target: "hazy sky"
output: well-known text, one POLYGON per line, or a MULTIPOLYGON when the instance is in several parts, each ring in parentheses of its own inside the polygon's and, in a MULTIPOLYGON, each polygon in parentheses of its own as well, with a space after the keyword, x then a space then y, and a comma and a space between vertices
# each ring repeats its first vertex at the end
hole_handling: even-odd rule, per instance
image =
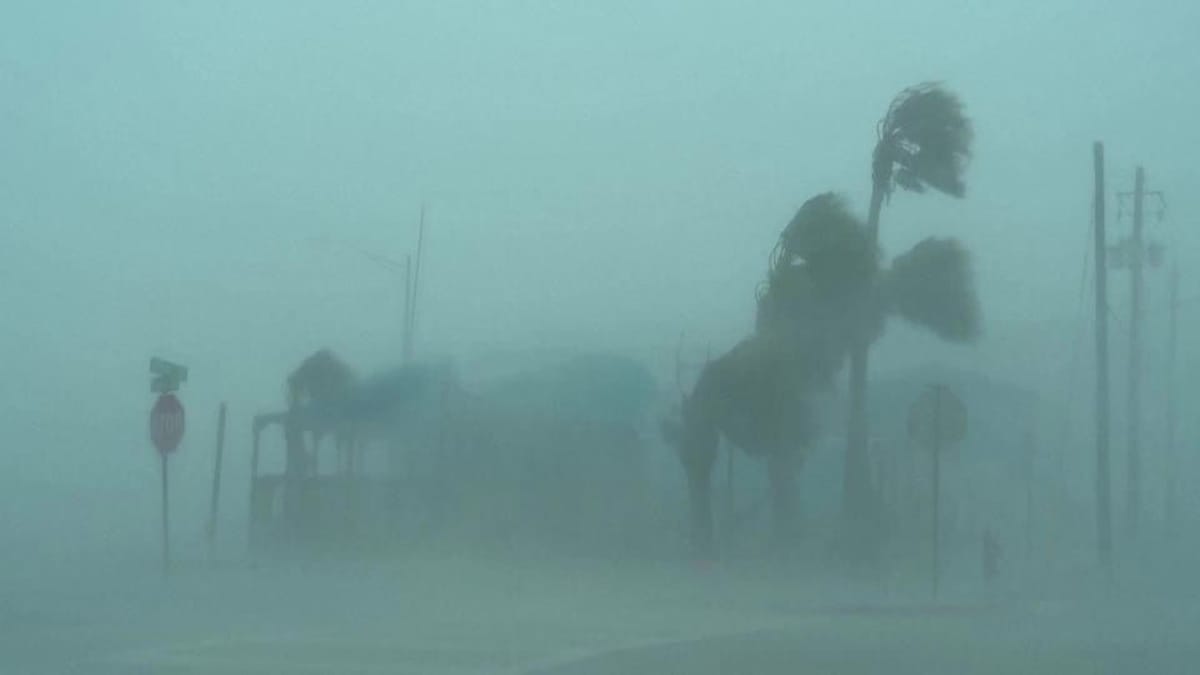
MULTIPOLYGON (((398 259, 415 247, 417 214, 427 203, 428 225, 419 350, 468 358, 491 349, 606 347, 669 359, 679 331, 723 349, 751 325, 753 294, 775 237, 800 202, 825 189, 843 190, 864 211, 874 126, 896 91, 925 79, 941 79, 962 96, 978 130, 967 200, 899 194, 884 213, 883 246, 894 255, 931 233, 960 235, 974 251, 989 336, 969 358, 1029 349, 1043 320, 1076 325, 1089 217, 1092 140, 1107 141, 1112 188, 1128 189, 1136 161, 1146 164, 1151 188, 1167 191, 1169 227, 1181 260, 1195 259, 1200 237, 1186 225, 1199 212, 1191 153, 1199 146, 1200 5, 1181 2, 624 2, 8 2, 0 7, 0 303, 5 318, 0 343, 10 358, 0 393, 11 478, 92 484, 99 466, 118 476, 111 488, 145 483, 146 359, 156 353, 186 361, 194 370, 185 392, 205 435, 218 399, 231 399, 240 440, 249 414, 275 404, 284 370, 316 347, 329 345, 366 367, 394 360, 399 338, 400 276, 357 252, 366 249, 398 259)), ((1200 282, 1184 272, 1184 296, 1200 293, 1200 282)), ((1123 277, 1114 281, 1114 306, 1125 302, 1123 277)), ((1066 355, 1040 352, 1028 358, 1053 363, 1066 355)), ((193 452, 194 468, 207 466, 207 453, 193 452)))

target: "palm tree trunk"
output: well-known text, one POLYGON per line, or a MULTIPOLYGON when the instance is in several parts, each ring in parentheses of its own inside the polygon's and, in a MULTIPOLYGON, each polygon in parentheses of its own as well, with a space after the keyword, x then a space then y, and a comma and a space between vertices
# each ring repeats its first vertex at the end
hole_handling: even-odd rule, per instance
MULTIPOLYGON (((869 337, 865 337, 862 341, 853 346, 850 364, 847 445, 844 461, 843 488, 843 511, 852 526, 860 525, 870 513, 869 460, 867 450, 869 434, 869 422, 867 414, 867 373, 869 361, 869 337)), ((867 225, 872 247, 877 246, 880 215, 885 195, 884 183, 877 178, 873 185, 867 225)))

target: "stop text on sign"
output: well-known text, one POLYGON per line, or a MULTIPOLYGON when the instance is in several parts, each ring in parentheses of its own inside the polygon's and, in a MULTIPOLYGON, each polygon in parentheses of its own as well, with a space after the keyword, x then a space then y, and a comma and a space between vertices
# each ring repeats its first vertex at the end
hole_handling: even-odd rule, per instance
POLYGON ((177 397, 169 393, 165 393, 158 397, 151 411, 150 420, 150 434, 152 442, 159 453, 168 454, 176 451, 183 436, 185 428, 185 415, 183 407, 177 397))

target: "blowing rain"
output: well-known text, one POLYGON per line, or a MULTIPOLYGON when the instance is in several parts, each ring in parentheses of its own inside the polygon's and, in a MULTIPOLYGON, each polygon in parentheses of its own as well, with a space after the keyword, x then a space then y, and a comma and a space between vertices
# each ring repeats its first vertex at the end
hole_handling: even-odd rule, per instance
POLYGON ((843 3, 259 3, 15 2, 0 7, 0 344, 8 355, 0 406, 8 441, 0 479, 0 673, 841 674, 1200 673, 1200 502, 1190 481, 1200 471, 1194 329, 1200 329, 1194 178, 1198 8, 1101 6, 1072 0, 994 5, 843 3))

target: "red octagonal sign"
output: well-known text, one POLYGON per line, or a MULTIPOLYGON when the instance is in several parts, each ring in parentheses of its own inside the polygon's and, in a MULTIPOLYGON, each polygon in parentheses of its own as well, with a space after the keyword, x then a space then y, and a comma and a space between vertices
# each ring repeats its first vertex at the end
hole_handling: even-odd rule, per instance
POLYGON ((160 453, 167 454, 176 451, 184 433, 185 423, 184 410, 179 400, 172 394, 167 393, 159 396, 151 411, 150 422, 150 434, 152 442, 160 453))

